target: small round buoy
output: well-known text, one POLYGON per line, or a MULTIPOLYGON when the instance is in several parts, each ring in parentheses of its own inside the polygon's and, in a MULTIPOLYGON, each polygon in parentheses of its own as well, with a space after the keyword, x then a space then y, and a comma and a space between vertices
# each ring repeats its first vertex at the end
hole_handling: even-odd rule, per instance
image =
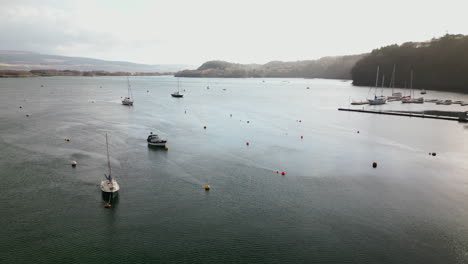
POLYGON ((250 123, 248 120, 247 123, 250 123))
POLYGON ((436 155, 435 151, 433 154, 432 152, 432 156, 436 156, 436 155))
POLYGON ((299 122, 302 122, 300 119, 299 122))
POLYGON ((70 142, 70 139, 69 138, 65 138, 65 141, 70 142))
POLYGON ((373 162, 372 165, 373 168, 376 168, 377 167, 377 163, 375 162, 373 162))
POLYGON ((71 165, 72 167, 76 167, 77 163, 76 161, 72 161, 71 165))
POLYGON ((211 187, 209 186, 211 185, 205 185, 204 188, 206 191, 209 191, 211 187))
POLYGON ((360 132, 361 131, 357 131, 358 135, 360 132))
POLYGON ((276 173, 278 174, 279 172, 277 169, 276 173))
POLYGON ((280 174, 284 176, 286 173, 284 171, 280 174))
POLYGON ((31 115, 27 114, 26 113, 26 117, 29 117, 31 115))
POLYGON ((204 126, 204 129, 206 129, 206 126, 204 126))
POLYGON ((165 149, 166 150, 170 149, 166 146, 165 149))
POLYGON ((303 136, 301 136, 301 139, 303 139, 303 136))
POLYGON ((107 203, 105 206, 105 208, 111 208, 111 204, 107 203))
POLYGON ((251 144, 248 142, 246 142, 246 145, 249 146, 251 144))
POLYGON ((22 109, 22 106, 19 106, 20 109, 22 109))
POLYGON ((429 153, 429 155, 432 155, 432 153, 429 153))

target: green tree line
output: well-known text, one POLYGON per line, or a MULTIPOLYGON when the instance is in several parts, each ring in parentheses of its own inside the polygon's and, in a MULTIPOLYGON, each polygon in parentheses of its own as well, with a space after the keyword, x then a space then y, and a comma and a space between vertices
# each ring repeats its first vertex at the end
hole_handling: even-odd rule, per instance
POLYGON ((363 86, 375 86, 376 71, 377 67, 380 67, 379 81, 385 74, 385 86, 389 86, 394 65, 396 69, 395 83, 395 87, 409 87, 411 75, 411 71, 413 71, 413 87, 420 89, 427 89, 453 91, 462 92, 468 92, 468 36, 460 35, 450 35, 448 34, 440 38, 435 38, 427 42, 408 42, 401 45, 392 45, 373 50, 369 55, 364 57, 355 64, 351 71, 352 79, 354 85, 363 86))

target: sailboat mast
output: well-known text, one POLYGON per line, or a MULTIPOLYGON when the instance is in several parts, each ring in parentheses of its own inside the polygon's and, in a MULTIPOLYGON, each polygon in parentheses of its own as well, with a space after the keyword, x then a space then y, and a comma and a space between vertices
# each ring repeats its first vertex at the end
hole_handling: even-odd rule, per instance
POLYGON ((377 66, 377 67, 376 82, 375 87, 378 87, 379 71, 379 66, 377 66))
POLYGON ((395 84, 395 71, 396 65, 394 64, 392 75, 391 80, 392 94, 393 96, 395 84))
POLYGON ((384 87, 385 79, 385 75, 383 75, 382 82, 382 86, 381 84, 382 90, 382 97, 383 95, 384 87))
POLYGON ((129 77, 127 77, 127 81, 128 91, 128 96, 129 98, 133 98, 131 91, 131 86, 129 81, 129 77))
POLYGON ((111 168, 109 154, 108 140, 108 136, 106 132, 106 140, 107 156, 108 165, 109 173, 109 181, 112 182, 111 172, 111 168))
POLYGON ((178 80, 178 93, 180 93, 180 78, 176 79, 178 80))
POLYGON ((410 87, 411 91, 413 94, 412 96, 414 97, 413 84, 413 70, 411 70, 410 83, 410 87))

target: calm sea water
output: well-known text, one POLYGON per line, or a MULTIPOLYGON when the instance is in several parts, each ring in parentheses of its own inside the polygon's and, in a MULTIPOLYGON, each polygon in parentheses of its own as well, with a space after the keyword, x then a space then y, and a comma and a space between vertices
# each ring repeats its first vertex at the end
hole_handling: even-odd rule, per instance
MULTIPOLYGON (((0 79, 0 263, 323 263, 468 263, 468 126, 457 122, 342 112, 337 111, 337 107, 347 107, 351 98, 359 100, 367 97, 370 89, 351 86, 349 82, 329 80, 273 79, 181 79, 184 99, 171 98, 170 93, 176 90, 176 79, 172 77, 130 77, 136 105, 128 108, 119 103, 127 91, 125 77, 82 78, 78 77, 0 79), (121 185, 121 191, 112 209, 105 209, 99 185, 106 170, 105 132, 109 133, 111 161, 114 175, 121 185), (146 138, 151 130, 168 139, 168 150, 147 148, 146 138), (76 168, 69 166, 72 160, 79 162, 76 168), (211 192, 203 189, 205 184, 211 185, 211 192), (370 165, 374 161, 379 163, 375 170, 370 165)), ((468 111, 468 107, 392 103, 384 106, 365 106, 369 108, 401 110, 439 109, 468 111)), ((467 95, 429 91, 425 98, 468 100, 467 95)))

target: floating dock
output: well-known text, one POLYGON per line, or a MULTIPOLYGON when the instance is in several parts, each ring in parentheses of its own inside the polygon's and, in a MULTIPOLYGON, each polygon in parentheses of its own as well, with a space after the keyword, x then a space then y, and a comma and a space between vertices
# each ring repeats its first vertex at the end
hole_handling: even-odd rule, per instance
POLYGON ((416 113, 393 112, 391 111, 378 111, 368 110, 358 109, 342 108, 338 108, 339 111, 358 112, 362 113, 377 114, 385 115, 402 116, 411 117, 424 118, 433 119, 446 120, 462 122, 468 122, 468 112, 458 112, 458 117, 451 116, 431 115, 416 113))

